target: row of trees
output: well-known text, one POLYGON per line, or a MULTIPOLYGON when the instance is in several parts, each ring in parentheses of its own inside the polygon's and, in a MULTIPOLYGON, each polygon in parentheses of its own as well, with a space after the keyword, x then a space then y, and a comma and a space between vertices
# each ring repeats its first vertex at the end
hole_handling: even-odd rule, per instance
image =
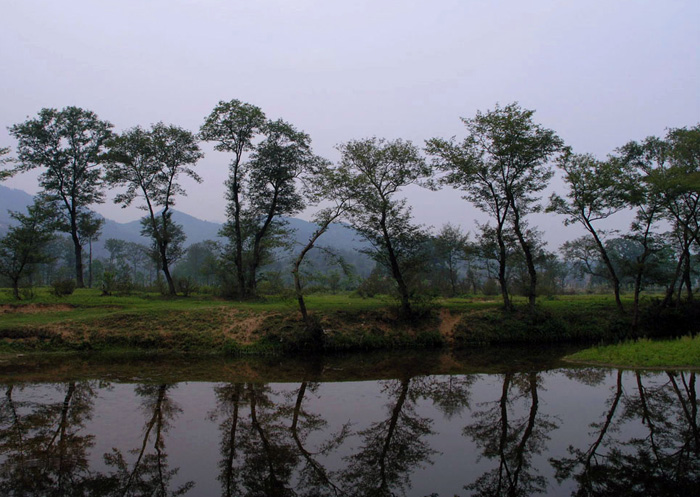
MULTIPOLYGON (((371 246, 368 252, 393 280, 403 314, 411 315, 411 300, 418 287, 415 276, 425 264, 431 238, 427 229, 416 224, 400 190, 415 184, 434 189, 445 186, 464 191, 464 198, 493 219, 481 228, 476 241, 481 261, 495 261, 498 281, 505 309, 513 308, 507 277, 514 263, 522 264, 527 273, 526 294, 533 309, 545 254, 540 234, 527 223, 528 215, 545 209, 565 215, 567 224, 580 223, 589 233, 588 237, 565 244, 564 252, 595 274, 603 266, 621 310, 620 276, 599 223, 619 211, 635 209, 635 222, 623 237, 635 247, 635 317, 638 313, 639 294, 660 260, 658 254, 671 247, 677 266, 666 283, 666 306, 685 288, 687 299, 693 299, 693 271, 698 245, 700 126, 670 130, 666 137, 628 143, 605 160, 572 152, 555 132, 533 121, 533 112, 514 103, 463 119, 468 134, 464 140, 433 138, 426 142, 425 154, 410 141, 370 138, 339 144, 340 160, 335 165, 312 153, 310 137, 283 120, 271 120, 257 107, 235 100, 219 103, 205 120, 197 136, 176 126, 159 123, 148 129, 136 127, 115 135, 111 124, 80 108, 43 109, 37 118, 10 127, 10 132, 18 141, 16 164, 4 170, 6 176, 41 167, 42 203, 56 206, 58 228, 70 234, 74 247, 77 285, 83 286, 82 250, 88 240, 93 240, 100 227, 88 206, 105 201, 104 187, 121 188, 113 201, 126 207, 139 198, 139 207, 148 212, 143 221, 143 233, 151 238, 171 294, 177 292, 169 269, 182 247, 183 231, 171 218, 176 195, 186 194, 177 179, 183 174, 201 182, 194 168, 202 155, 197 140, 212 142, 215 149, 231 156, 227 184, 227 221, 221 233, 227 241, 221 260, 224 284, 233 296, 244 299, 256 296, 261 267, 273 259, 276 249, 289 243, 283 216, 292 216, 310 205, 323 205, 314 218, 318 228, 298 254, 292 266, 299 303, 305 317, 300 267, 332 222, 347 221, 371 246), (547 207, 540 198, 553 176, 553 161, 561 170, 570 192, 552 196, 547 207)), ((450 279, 459 272, 450 267, 450 279)), ((462 274, 470 269, 460 262, 462 274)))

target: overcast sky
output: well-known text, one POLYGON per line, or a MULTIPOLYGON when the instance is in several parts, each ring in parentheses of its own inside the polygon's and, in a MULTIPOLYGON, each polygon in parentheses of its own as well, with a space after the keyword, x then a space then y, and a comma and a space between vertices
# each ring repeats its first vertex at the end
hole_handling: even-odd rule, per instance
MULTIPOLYGON (((236 99, 261 107, 269 118, 283 118, 311 135, 316 153, 336 161, 335 144, 370 136, 408 139, 421 146, 430 137, 465 136, 460 118, 516 101, 523 107, 536 110, 535 121, 556 131, 576 152, 589 152, 603 157, 628 141, 666 133, 665 128, 691 126, 700 122, 700 4, 697 0, 513 1, 460 0, 446 1, 218 0, 23 1, 0 0, 0 68, 0 146, 16 146, 6 127, 33 117, 43 107, 61 108, 72 105, 91 110, 121 129, 163 121, 196 131, 218 101, 236 99)), ((229 157, 204 144, 206 156, 196 167, 205 181, 200 187, 184 181, 190 196, 178 200, 176 208, 205 220, 222 221, 225 217, 224 185, 229 157)), ((417 221, 437 228, 448 221, 473 230, 475 220, 487 219, 453 192, 430 192, 412 187, 407 193, 417 221)), ((559 219, 548 216, 536 219, 554 248, 576 231, 564 230, 559 219)), ((138 218, 142 211, 118 209, 111 201, 95 210, 119 222, 138 218)), ((36 193, 36 175, 24 174, 4 183, 8 186, 36 193)))

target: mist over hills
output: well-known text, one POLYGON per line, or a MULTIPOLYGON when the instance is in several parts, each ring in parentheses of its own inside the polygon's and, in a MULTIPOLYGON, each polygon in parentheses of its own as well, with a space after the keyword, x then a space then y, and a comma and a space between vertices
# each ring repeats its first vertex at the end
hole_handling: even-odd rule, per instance
MULTIPOLYGON (((105 222, 100 239, 92 245, 95 257, 107 257, 108 253, 104 247, 104 242, 111 238, 148 245, 150 240, 140 235, 141 223, 137 220, 125 223, 121 223, 105 218, 105 222)), ((182 225, 187 238, 185 246, 208 240, 225 241, 218 234, 222 224, 199 219, 183 212, 173 210, 173 218, 175 222, 182 225)), ((34 198, 29 194, 21 190, 10 188, 0 185, 0 237, 5 234, 12 220, 9 214, 8 210, 26 212, 26 207, 32 204, 34 198)), ((343 251, 355 251, 367 246, 366 242, 362 241, 352 228, 340 223, 335 223, 318 243, 322 245, 343 251)), ((305 243, 316 229, 315 224, 296 218, 285 218, 293 232, 294 241, 298 244, 305 243)))

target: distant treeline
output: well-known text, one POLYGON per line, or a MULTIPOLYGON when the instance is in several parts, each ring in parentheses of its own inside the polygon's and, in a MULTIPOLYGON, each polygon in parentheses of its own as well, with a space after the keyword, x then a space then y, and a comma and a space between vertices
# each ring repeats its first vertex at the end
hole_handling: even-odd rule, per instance
POLYGON ((400 299, 402 313, 410 314, 413 300, 422 296, 484 292, 501 295, 505 309, 512 309, 512 294, 526 295, 532 309, 538 296, 604 283, 613 292, 620 311, 624 311, 620 293, 625 288, 633 293, 635 320, 642 290, 652 287, 663 292, 663 307, 693 299, 698 277, 700 177, 700 126, 667 130, 666 135, 623 144, 605 159, 572 151, 555 132, 533 121, 534 112, 514 103, 462 119, 467 133, 463 139, 428 139, 423 150, 409 141, 366 138, 339 144, 340 160, 335 164, 313 153, 310 137, 286 121, 268 119, 260 108, 237 100, 220 102, 205 119, 198 133, 163 123, 113 132, 112 125, 84 108, 42 109, 36 117, 8 128, 18 142, 15 156, 1 148, 2 178, 39 168, 41 192, 26 213, 13 213, 15 223, 0 243, 0 272, 20 299, 22 286, 72 278, 77 286, 101 285, 106 292, 158 285, 165 294, 190 293, 196 285, 230 298, 245 299, 293 288, 303 309, 303 293, 311 290, 336 291, 353 289, 365 294, 392 293, 400 299), (201 157, 200 141, 212 142, 216 151, 229 157, 229 176, 226 184, 227 220, 219 234, 226 242, 204 241, 184 249, 185 233, 171 217, 176 198, 186 193, 178 181, 183 175, 202 182, 195 169, 201 157), (435 234, 416 223, 401 191, 410 184, 432 189, 453 188, 464 192, 465 209, 479 209, 491 217, 471 235, 448 223, 435 234), (112 201, 125 207, 135 202, 147 213, 142 220, 142 234, 151 240, 150 247, 117 240, 107 240, 108 259, 92 260, 90 245, 100 237, 103 220, 94 215, 89 206, 106 201, 106 191, 117 191, 112 201), (528 214, 544 211, 565 215, 565 224, 581 224, 588 235, 562 245, 559 256, 546 250, 542 233, 528 223, 528 214), (361 256, 351 251, 322 250, 324 233, 333 222, 347 222, 368 243, 361 256), (285 219, 317 204, 316 231, 301 247, 292 243, 285 219), (635 213, 628 231, 616 234, 601 229, 601 222, 622 211, 635 213), (557 166, 568 188, 541 201, 557 166), (367 266, 368 255, 376 266, 367 266))

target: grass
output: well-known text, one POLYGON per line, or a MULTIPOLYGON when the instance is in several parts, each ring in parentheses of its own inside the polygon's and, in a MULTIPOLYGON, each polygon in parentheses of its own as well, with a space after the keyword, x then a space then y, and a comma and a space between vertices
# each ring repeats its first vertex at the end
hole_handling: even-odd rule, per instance
POLYGON ((619 344, 593 347, 578 352, 565 358, 570 361, 607 365, 612 365, 620 367, 658 368, 675 367, 700 367, 700 335, 693 337, 687 336, 671 340, 654 340, 646 339, 630 340, 619 344))
MULTIPOLYGON (((227 301, 210 295, 170 298, 154 293, 141 293, 125 296, 101 296, 99 290, 79 289, 69 296, 58 299, 45 288, 40 288, 33 299, 15 302, 9 290, 0 290, 0 354, 34 351, 113 350, 132 350, 222 353, 230 355, 296 353, 318 348, 302 324, 295 297, 289 296, 270 297, 250 302, 227 301)), ((503 313, 499 296, 468 296, 427 300, 416 307, 420 318, 398 319, 397 302, 386 295, 363 299, 352 294, 314 295, 305 297, 308 309, 314 314, 324 331, 324 350, 333 351, 450 347, 465 349, 497 344, 534 345, 561 342, 608 343, 641 336, 676 336, 696 331, 700 318, 700 306, 677 309, 667 315, 653 314, 653 305, 648 305, 647 329, 632 334, 629 315, 622 316, 616 311, 613 297, 605 295, 570 295, 539 298, 536 313, 528 313, 526 298, 515 297, 516 312, 503 313)))

